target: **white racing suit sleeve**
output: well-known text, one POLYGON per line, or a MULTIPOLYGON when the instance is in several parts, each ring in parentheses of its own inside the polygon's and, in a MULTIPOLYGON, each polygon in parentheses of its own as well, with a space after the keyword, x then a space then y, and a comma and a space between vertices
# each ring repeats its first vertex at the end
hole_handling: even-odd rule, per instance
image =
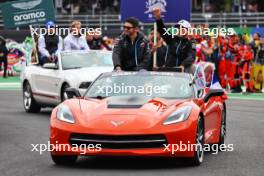
POLYGON ((84 36, 83 36, 78 39, 80 39, 80 43, 82 47, 81 48, 81 49, 86 50, 90 50, 90 49, 84 36))
POLYGON ((45 40, 44 36, 40 36, 38 40, 38 47, 39 51, 42 56, 50 57, 50 55, 47 49, 46 48, 45 40))
POLYGON ((72 50, 71 46, 71 42, 69 34, 64 40, 64 50, 67 51, 71 51, 72 50))
POLYGON ((66 51, 77 50, 89 50, 89 47, 84 36, 79 37, 75 37, 71 35, 69 35, 65 38, 64 43, 64 48, 65 46, 64 50, 66 51))

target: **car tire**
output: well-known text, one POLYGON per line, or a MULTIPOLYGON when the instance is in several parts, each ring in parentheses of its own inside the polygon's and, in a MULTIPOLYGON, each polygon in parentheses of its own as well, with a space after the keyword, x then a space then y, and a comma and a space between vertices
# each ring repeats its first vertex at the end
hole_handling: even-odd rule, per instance
POLYGON ((61 92, 61 102, 66 101, 64 100, 68 99, 67 95, 66 94, 66 89, 70 87, 69 84, 65 83, 62 87, 61 92))
POLYGON ((221 120, 220 132, 219 137, 219 141, 218 145, 219 147, 225 143, 226 131, 226 107, 224 104, 224 107, 222 111, 221 120))
POLYGON ((197 166, 198 166, 203 163, 204 157, 204 148, 203 150, 204 144, 204 127, 203 120, 201 116, 199 116, 197 125, 196 136, 196 146, 198 146, 194 148, 194 156, 191 160, 192 165, 197 166))
POLYGON ((25 111, 29 113, 36 113, 40 112, 41 108, 41 107, 35 100, 33 96, 33 94, 29 83, 27 81, 25 84, 24 82, 23 89, 23 103, 25 111))
POLYGON ((72 165, 77 161, 78 157, 77 155, 55 155, 51 154, 52 161, 57 165, 72 165))

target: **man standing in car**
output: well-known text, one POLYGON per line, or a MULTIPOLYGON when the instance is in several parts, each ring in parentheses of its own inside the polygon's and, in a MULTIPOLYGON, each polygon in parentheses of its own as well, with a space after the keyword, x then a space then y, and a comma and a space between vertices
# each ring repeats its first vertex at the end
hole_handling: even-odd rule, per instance
POLYGON ((151 57, 151 52, 149 46, 148 47, 149 42, 148 38, 142 33, 140 32, 139 27, 139 21, 135 18, 131 17, 127 19, 126 18, 123 28, 124 28, 124 32, 119 36, 114 47, 113 52, 112 58, 113 60, 115 70, 133 71, 137 71, 142 70, 142 69, 147 70, 149 61, 151 57))
MULTIPOLYGON (((166 30, 165 31, 166 28, 161 18, 161 10, 156 8, 153 12, 155 19, 156 17, 157 29, 158 31, 167 44, 169 48, 168 58, 166 61, 165 66, 168 67, 181 67, 184 71, 185 72, 193 73, 194 72, 194 68, 193 64, 195 60, 196 52, 195 43, 194 43, 189 40, 188 41, 188 36, 187 34, 183 35, 173 36, 168 34, 166 30)), ((191 24, 187 21, 185 20, 181 20, 177 23, 176 27, 180 27, 180 29, 184 29, 184 28, 188 31, 189 28, 191 28, 191 24)))

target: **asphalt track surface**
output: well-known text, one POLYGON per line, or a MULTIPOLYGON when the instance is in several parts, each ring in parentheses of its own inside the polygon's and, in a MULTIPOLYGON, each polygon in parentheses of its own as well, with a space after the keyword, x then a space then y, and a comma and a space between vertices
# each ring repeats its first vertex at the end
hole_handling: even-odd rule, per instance
POLYGON ((116 157, 112 158, 108 157, 81 157, 74 166, 58 166, 54 165, 50 158, 49 152, 45 152, 41 155, 36 152, 31 152, 32 148, 31 144, 47 144, 49 139, 49 116, 52 109, 46 109, 38 114, 29 114, 25 112, 22 106, 22 96, 21 92, 16 90, 10 91, 2 91, 0 93, 0 176, 45 176, 57 175, 70 176, 77 176, 81 175, 90 176, 141 176, 183 176, 187 175, 196 176, 260 176, 264 175, 264 116, 264 101, 252 100, 228 100, 227 105, 227 144, 234 144, 234 151, 230 152, 222 152, 216 155, 210 153, 206 153, 204 162, 201 166, 197 167, 190 166, 181 160, 157 158, 140 158, 116 157))

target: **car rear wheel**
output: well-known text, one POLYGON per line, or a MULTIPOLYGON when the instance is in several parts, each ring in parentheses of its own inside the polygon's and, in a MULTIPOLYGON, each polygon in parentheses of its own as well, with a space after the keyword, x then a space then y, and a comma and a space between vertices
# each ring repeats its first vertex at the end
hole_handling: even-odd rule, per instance
POLYGON ((33 96, 31 88, 29 83, 27 82, 26 82, 23 87, 23 102, 25 111, 31 113, 36 113, 40 112, 41 108, 41 107, 35 100, 33 96))
POLYGON ((75 163, 78 157, 79 156, 73 155, 55 155, 51 154, 51 157, 54 163, 58 165, 71 165, 75 163))
POLYGON ((196 145, 194 149, 194 157, 192 159, 192 164, 196 166, 200 165, 203 162, 204 158, 204 149, 203 151, 204 143, 204 126, 202 117, 199 117, 197 125, 196 138, 196 145))

